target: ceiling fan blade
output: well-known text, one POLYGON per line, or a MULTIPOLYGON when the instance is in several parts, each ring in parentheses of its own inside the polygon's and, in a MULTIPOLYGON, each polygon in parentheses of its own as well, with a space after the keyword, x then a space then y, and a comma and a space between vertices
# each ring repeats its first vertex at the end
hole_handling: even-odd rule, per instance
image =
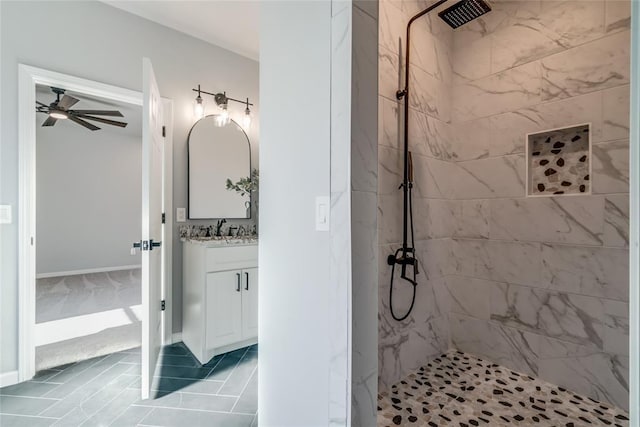
POLYGON ((97 115, 112 116, 120 117, 124 117, 121 112, 114 110, 71 110, 68 112, 79 114, 87 114, 95 116, 97 115))
POLYGON ((74 116, 82 118, 86 120, 90 120, 99 122, 124 128, 125 127, 126 127, 128 123, 117 121, 102 118, 98 117, 95 117, 83 114, 74 114, 74 116))
POLYGON ((59 102, 58 101, 57 107, 61 109, 66 110, 77 103, 79 100, 71 96, 65 94, 59 102))
POLYGON ((93 131, 101 129, 100 128, 75 116, 70 114, 69 113, 68 118, 68 119, 89 129, 93 131))
POLYGON ((37 104, 43 107, 48 107, 48 105, 43 103, 36 100, 36 104, 37 104))
POLYGON ((57 121, 57 119, 53 117, 49 116, 43 123, 42 126, 44 127, 53 126, 57 121))

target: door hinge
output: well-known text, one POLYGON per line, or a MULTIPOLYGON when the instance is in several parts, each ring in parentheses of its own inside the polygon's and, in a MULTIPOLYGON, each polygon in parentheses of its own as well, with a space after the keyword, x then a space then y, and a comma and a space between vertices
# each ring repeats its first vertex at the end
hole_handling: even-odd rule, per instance
POLYGON ((162 214, 161 220, 162 224, 165 224, 166 222, 166 215, 167 214, 163 213, 162 214))
POLYGON ((162 137, 166 137, 166 127, 164 126, 162 126, 162 137))
POLYGON ((166 307, 166 303, 165 300, 161 300, 161 311, 165 311, 166 307))

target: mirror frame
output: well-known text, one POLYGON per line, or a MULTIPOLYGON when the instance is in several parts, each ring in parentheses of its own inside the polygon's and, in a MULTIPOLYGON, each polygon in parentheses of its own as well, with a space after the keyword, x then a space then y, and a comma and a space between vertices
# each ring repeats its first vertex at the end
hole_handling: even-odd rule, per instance
MULTIPOLYGON (((192 218, 190 208, 191 192, 190 155, 190 141, 191 133, 196 124, 202 120, 209 117, 218 117, 220 114, 210 114, 204 116, 196 121, 190 128, 187 138, 187 214, 187 220, 200 220, 223 219, 239 220, 252 219, 253 215, 252 213, 253 207, 253 194, 249 193, 249 215, 245 217, 228 217, 224 218, 220 217, 198 218, 192 218)), ((234 123, 242 132, 247 142, 249 153, 249 177, 251 176, 252 168, 252 163, 251 142, 244 128, 233 119, 229 118, 229 124, 234 123)))

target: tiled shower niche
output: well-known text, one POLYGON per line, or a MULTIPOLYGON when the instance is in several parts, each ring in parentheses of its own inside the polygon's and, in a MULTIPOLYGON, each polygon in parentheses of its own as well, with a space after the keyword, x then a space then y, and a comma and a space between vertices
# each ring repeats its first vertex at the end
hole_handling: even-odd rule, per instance
POLYGON ((591 190, 591 168, 590 127, 589 123, 580 125, 557 129, 527 135, 528 179, 527 196, 543 196, 589 194, 591 190))

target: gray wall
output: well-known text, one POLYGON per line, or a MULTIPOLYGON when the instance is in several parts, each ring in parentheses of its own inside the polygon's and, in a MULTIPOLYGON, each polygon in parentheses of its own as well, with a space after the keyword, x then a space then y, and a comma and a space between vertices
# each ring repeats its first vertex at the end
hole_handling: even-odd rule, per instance
POLYGON ((60 121, 53 127, 41 127, 44 116, 38 115, 36 134, 37 189, 36 194, 36 228, 38 243, 36 247, 36 274, 136 265, 140 263, 140 254, 130 255, 131 243, 141 235, 141 188, 140 175, 141 153, 141 137, 122 130, 103 130, 91 132, 75 124, 60 121))
MULTIPOLYGON (((329 384, 334 335, 329 326, 333 316, 342 317, 348 308, 345 298, 333 304, 328 303, 337 289, 330 276, 332 265, 329 232, 315 231, 315 196, 328 196, 330 191, 331 105, 331 2, 284 1, 261 3, 260 69, 262 112, 260 163, 262 167, 260 198, 260 288, 259 330, 260 338, 259 401, 260 424, 266 426, 329 426, 329 402, 344 401, 347 390, 344 382, 335 395, 330 392, 329 384)), ((346 218, 330 218, 342 222, 346 218)))
MULTIPOLYGON (((174 101, 174 208, 187 206, 186 140, 192 121, 193 87, 199 83, 210 91, 226 90, 228 94, 239 98, 250 97, 253 102, 258 100, 258 63, 254 61, 98 2, 18 2, 2 1, 1 5, 1 34, 2 144, 0 149, 1 165, 1 203, 13 205, 14 218, 17 218, 18 189, 17 84, 18 62, 135 90, 141 90, 142 57, 147 56, 152 60, 162 95, 174 101), (59 32, 60 22, 73 22, 74 31, 59 32), (56 49, 51 49, 49 41, 51 33, 57 35, 56 49)), ((17 271, 18 225, 15 219, 12 225, 2 226, 1 311, 2 330, 0 347, 2 352, 0 372, 14 371, 17 366, 17 271)), ((173 324, 174 331, 181 331, 181 300, 182 250, 175 225, 173 232, 174 255, 173 324)), ((258 124, 256 119, 249 135, 254 148, 254 160, 257 153, 258 124)), ((259 118, 259 105, 255 105, 255 118, 259 118)))

